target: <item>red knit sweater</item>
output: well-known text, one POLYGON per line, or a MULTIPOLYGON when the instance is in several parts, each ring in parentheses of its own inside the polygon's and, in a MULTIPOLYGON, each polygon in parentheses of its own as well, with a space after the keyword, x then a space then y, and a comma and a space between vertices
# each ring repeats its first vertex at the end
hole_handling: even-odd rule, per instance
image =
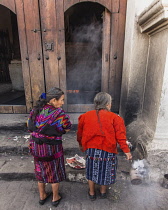
POLYGON ((78 123, 77 140, 84 150, 86 150, 89 148, 94 148, 103 150, 112 153, 117 153, 117 143, 119 144, 124 153, 126 153, 130 152, 128 145, 126 143, 126 130, 123 119, 121 117, 114 113, 106 110, 101 110, 99 111, 100 121, 102 123, 99 123, 98 117, 95 110, 91 110, 93 111, 89 111, 79 116, 78 123))

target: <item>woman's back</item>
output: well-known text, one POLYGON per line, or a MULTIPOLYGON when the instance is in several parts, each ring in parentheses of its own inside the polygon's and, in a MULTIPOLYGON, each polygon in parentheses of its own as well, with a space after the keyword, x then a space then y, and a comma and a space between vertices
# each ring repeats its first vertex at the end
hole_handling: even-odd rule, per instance
POLYGON ((117 147, 116 147, 118 140, 126 140, 126 131, 123 119, 121 117, 114 113, 106 110, 101 110, 97 113, 96 109, 91 111, 87 112, 79 117, 78 132, 78 141, 82 140, 81 141, 83 146, 84 151, 85 150, 89 148, 95 148, 104 150, 108 152, 118 153, 117 152, 117 147))

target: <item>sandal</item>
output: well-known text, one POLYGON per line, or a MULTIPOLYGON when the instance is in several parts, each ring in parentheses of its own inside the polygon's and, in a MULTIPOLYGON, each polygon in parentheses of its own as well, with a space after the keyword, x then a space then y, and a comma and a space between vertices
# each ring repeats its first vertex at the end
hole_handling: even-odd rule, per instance
POLYGON ((91 196, 88 190, 89 199, 92 201, 96 200, 96 194, 92 195, 91 196))
POLYGON ((106 199, 107 197, 107 193, 101 193, 100 191, 100 198, 102 199, 106 199))
POLYGON ((55 207, 57 207, 59 204, 62 198, 63 197, 59 197, 61 198, 56 201, 52 201, 52 205, 55 207))
POLYGON ((50 197, 52 193, 50 192, 49 194, 48 192, 46 198, 42 200, 40 198, 39 203, 40 205, 44 205, 44 204, 49 197, 50 197))

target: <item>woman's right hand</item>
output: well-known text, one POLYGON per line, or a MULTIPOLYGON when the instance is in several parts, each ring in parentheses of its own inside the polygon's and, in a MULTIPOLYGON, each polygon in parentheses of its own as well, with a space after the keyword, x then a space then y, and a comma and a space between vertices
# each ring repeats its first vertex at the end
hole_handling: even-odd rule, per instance
POLYGON ((127 161, 128 160, 132 160, 132 156, 130 152, 129 153, 125 153, 127 161))

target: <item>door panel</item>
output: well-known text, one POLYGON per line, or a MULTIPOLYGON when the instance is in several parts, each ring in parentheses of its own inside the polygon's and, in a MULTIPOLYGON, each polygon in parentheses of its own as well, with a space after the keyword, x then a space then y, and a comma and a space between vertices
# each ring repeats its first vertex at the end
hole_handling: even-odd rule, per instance
POLYGON ((57 23, 56 16, 56 5, 55 0, 42 0, 44 1, 40 1, 40 7, 41 25, 42 39, 44 56, 44 60, 45 78, 46 90, 48 90, 53 87, 59 87, 59 79, 57 53, 57 47, 58 45, 56 37, 57 35, 56 27, 57 23))
POLYGON ((123 0, 122 3, 121 5, 120 3, 120 12, 118 14, 118 23, 119 21, 118 28, 118 36, 117 34, 118 39, 118 43, 117 62, 115 71, 116 73, 115 82, 114 86, 116 87, 115 90, 115 95, 114 97, 116 101, 117 107, 118 110, 119 108, 120 101, 121 89, 122 74, 123 64, 123 58, 124 46, 125 30, 125 26, 126 12, 127 0, 123 0))
POLYGON ((22 63, 22 70, 23 74, 24 86, 26 102, 27 112, 29 112, 32 107, 32 96, 31 85, 30 72, 28 56, 28 52, 26 34, 25 24, 24 11, 23 0, 15 0, 16 5, 16 9, 18 26, 19 38, 21 55, 22 63))
POLYGON ((57 50, 58 68, 60 80, 59 81, 59 86, 64 92, 65 96, 65 100, 64 109, 67 110, 67 96, 66 89, 67 91, 66 84, 66 65, 65 48, 65 34, 64 17, 64 1, 56 0, 56 6, 57 10, 56 13, 57 25, 56 29, 57 33, 57 44, 58 42, 57 50))
POLYGON ((118 74, 117 70, 118 71, 120 71, 117 67, 118 57, 120 53, 119 54, 118 43, 118 27, 119 23, 118 21, 119 13, 115 13, 113 14, 112 15, 112 29, 111 29, 113 33, 111 33, 111 37, 110 54, 110 64, 109 81, 109 92, 112 97, 113 101, 113 105, 112 106, 114 111, 117 111, 118 107, 118 105, 116 101, 115 95, 116 89, 116 85, 120 84, 119 83, 119 81, 116 81, 116 74, 118 74))
POLYGON ((111 41, 110 60, 110 65, 109 84, 109 92, 112 96, 113 100, 112 110, 113 108, 114 112, 118 112, 119 110, 120 100, 121 86, 122 74, 123 62, 124 40, 125 28, 126 8, 127 0, 123 0, 121 4, 117 4, 117 0, 116 3, 116 10, 118 6, 119 5, 119 13, 113 13, 112 16, 112 25, 111 41))
MULTIPOLYGON (((123 0, 112 0, 112 4, 111 5, 112 9, 112 13, 119 13, 120 5, 120 1, 121 1, 123 0)), ((124 2, 122 2, 122 3, 123 3, 124 2)))
POLYGON ((44 77, 43 64, 42 44, 41 41, 41 31, 39 13, 39 7, 38 0, 30 0, 28 1, 24 1, 24 9, 25 15, 26 31, 27 41, 29 60, 30 71, 31 77, 31 82, 32 92, 33 104, 37 100, 41 93, 45 91, 44 77))
POLYGON ((105 92, 108 92, 109 88, 108 77, 109 79, 110 63, 110 52, 111 34, 111 14, 106 8, 103 15, 103 31, 102 48, 102 83, 101 90, 105 92))

